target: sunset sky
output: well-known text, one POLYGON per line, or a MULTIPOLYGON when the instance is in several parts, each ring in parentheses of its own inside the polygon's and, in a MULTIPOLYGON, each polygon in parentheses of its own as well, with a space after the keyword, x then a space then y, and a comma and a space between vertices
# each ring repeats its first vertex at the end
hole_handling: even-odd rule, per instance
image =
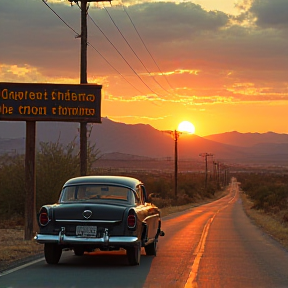
MULTIPOLYGON (((103 85, 101 115, 115 121, 130 124, 142 123, 149 124, 159 130, 176 129, 179 123, 185 120, 193 123, 196 129, 196 134, 202 136, 232 131, 261 133, 272 131, 279 133, 288 133, 288 0, 224 0, 158 1, 126 0, 122 2, 117 1, 92 3, 88 11, 88 82, 103 85)), ((41 0, 1 0, 0 19, 0 82, 51 83, 80 83, 80 39, 75 38, 80 31, 80 9, 75 3, 71 6, 67 0, 49 0, 45 3, 41 0)))

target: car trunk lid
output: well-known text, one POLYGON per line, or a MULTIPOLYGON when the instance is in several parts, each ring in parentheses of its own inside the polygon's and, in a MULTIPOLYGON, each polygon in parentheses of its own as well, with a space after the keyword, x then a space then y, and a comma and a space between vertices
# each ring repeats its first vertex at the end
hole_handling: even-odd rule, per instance
POLYGON ((77 203, 73 204, 61 204, 53 208, 53 216, 54 220, 59 221, 64 220, 66 221, 71 220, 72 223, 74 219, 75 220, 87 220, 87 221, 91 220, 102 221, 100 220, 107 221, 122 221, 124 212, 127 207, 122 205, 108 204, 100 203, 102 204, 88 203, 77 203))

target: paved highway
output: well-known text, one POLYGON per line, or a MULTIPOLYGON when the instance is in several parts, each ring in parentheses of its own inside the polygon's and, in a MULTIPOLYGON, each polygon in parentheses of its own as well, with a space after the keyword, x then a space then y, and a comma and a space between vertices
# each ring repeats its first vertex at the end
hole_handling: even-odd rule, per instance
POLYGON ((288 287, 288 252, 269 236, 253 225, 244 212, 239 195, 238 183, 234 179, 229 188, 229 194, 220 200, 163 218, 163 229, 167 235, 160 238, 156 257, 148 256, 142 250, 141 266, 129 266, 124 251, 116 252, 98 252, 87 254, 81 257, 74 256, 72 252, 64 252, 58 265, 54 266, 48 265, 43 259, 25 266, 0 275, 0 288, 35 288, 80 288, 104 287, 121 288, 125 287, 130 288, 200 288, 205 287, 214 288, 235 288, 240 287, 255 288, 280 288, 288 287))

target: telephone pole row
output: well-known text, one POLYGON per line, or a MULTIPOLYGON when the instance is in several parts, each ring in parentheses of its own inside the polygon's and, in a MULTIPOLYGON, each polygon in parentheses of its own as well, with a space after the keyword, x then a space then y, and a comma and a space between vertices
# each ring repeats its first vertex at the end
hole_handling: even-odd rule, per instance
POLYGON ((204 157, 205 159, 205 190, 207 189, 208 181, 208 157, 212 157, 215 155, 211 153, 200 153, 199 155, 200 157, 204 157))

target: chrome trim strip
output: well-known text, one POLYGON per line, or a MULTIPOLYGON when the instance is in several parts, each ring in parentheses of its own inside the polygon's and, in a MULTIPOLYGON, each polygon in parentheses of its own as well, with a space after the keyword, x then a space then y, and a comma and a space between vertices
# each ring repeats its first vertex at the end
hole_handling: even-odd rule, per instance
POLYGON ((58 219, 54 221, 57 222, 71 222, 71 224, 74 223, 106 223, 110 224, 119 223, 123 221, 121 220, 76 220, 70 219, 68 220, 64 219, 60 220, 62 219, 58 219))
POLYGON ((84 210, 82 214, 84 218, 88 220, 92 215, 92 211, 90 210, 84 210))
POLYGON ((149 218, 159 217, 160 219, 160 214, 156 214, 148 216, 143 220, 151 219, 149 218))
POLYGON ((37 234, 34 238, 37 242, 42 244, 45 243, 71 244, 101 244, 105 246, 106 245, 132 245, 138 242, 138 237, 134 236, 113 236, 109 237, 105 232, 102 238, 87 238, 72 236, 67 236, 63 234, 63 231, 60 231, 59 235, 55 235, 37 234))
POLYGON ((65 227, 61 227, 61 231, 59 233, 58 243, 62 243, 65 235, 65 227))

